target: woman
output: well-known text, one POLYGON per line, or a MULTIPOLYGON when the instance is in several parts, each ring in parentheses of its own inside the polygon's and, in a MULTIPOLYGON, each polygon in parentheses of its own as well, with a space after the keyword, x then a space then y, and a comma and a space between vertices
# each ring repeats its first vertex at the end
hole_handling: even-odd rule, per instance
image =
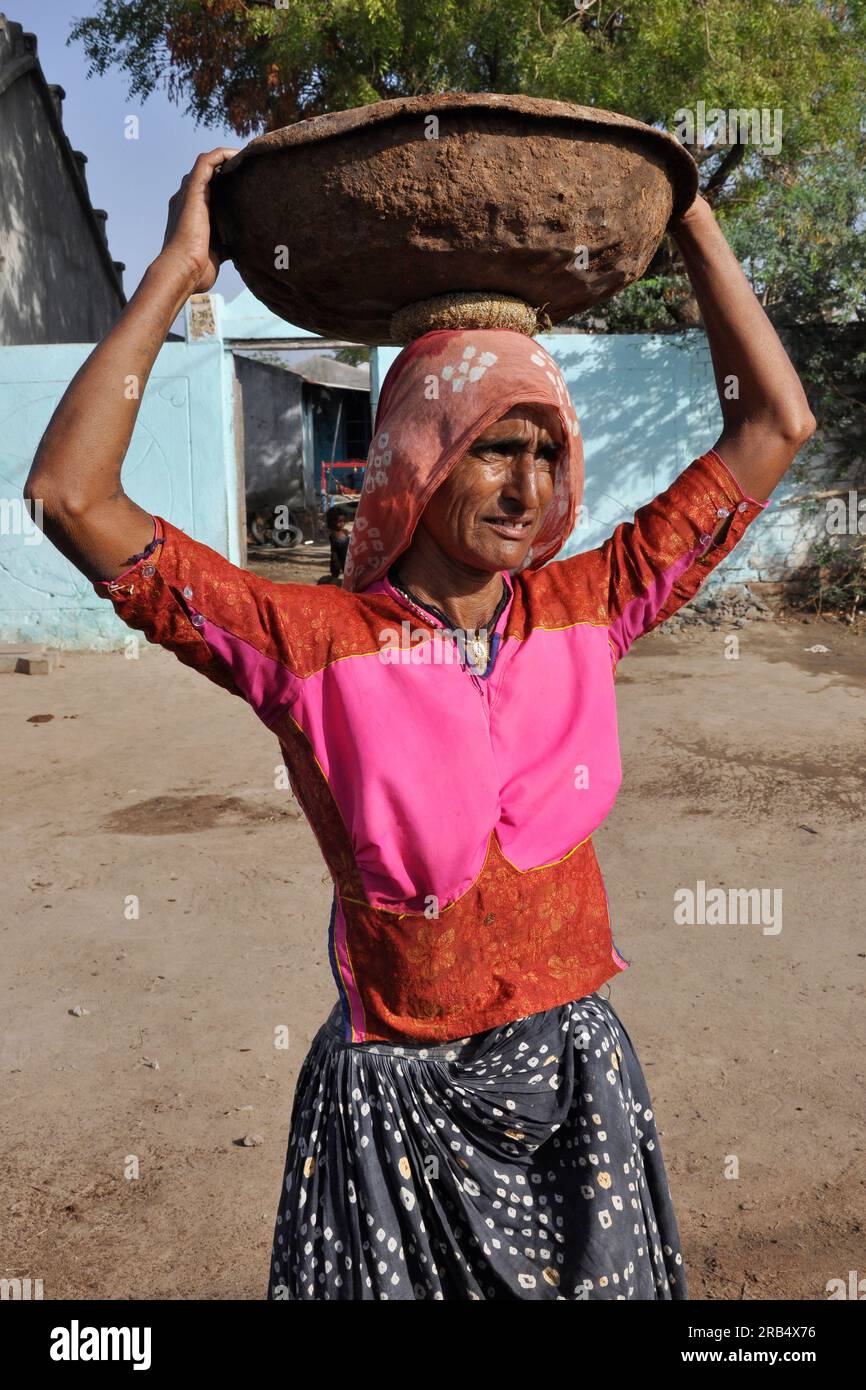
POLYGON ((558 368, 541 345, 513 330, 427 332, 401 352, 384 381, 343 588, 284 587, 250 575, 125 497, 119 475, 138 409, 120 387, 132 372, 144 385, 167 330, 189 293, 212 287, 218 260, 209 246, 208 181, 229 150, 202 155, 172 201, 164 246, 123 315, 72 381, 39 447, 25 494, 42 500, 45 531, 134 627, 249 703, 279 740, 297 798, 311 821, 335 885, 328 946, 339 1001, 315 1038, 298 1079, 268 1293, 273 1299, 685 1299, 687 1280, 647 1086, 627 1032, 599 988, 628 965, 617 952, 591 836, 614 802, 620 778, 613 683, 616 666, 633 641, 675 612, 738 541, 815 426, 799 380, 701 197, 674 228, 710 338, 725 425, 718 441, 599 549, 548 565, 571 531, 583 484, 580 427, 558 368))

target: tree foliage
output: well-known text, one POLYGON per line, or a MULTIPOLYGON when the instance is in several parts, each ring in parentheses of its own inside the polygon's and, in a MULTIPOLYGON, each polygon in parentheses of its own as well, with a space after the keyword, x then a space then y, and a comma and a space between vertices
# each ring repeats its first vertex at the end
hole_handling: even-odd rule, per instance
MULTIPOLYGON (((765 110, 781 122, 781 145, 746 143, 728 128, 710 145, 697 140, 690 147, 701 168, 701 189, 713 204, 770 315, 789 336, 820 419, 862 451, 864 359, 864 148, 863 102, 866 91, 866 0, 550 0, 101 0, 93 14, 76 22, 69 39, 82 42, 93 73, 118 65, 127 74, 131 95, 144 99, 162 84, 198 123, 227 124, 244 136, 326 112, 394 97, 454 90, 519 92, 605 107, 675 131, 682 110, 765 110), (833 332, 844 327, 851 344, 843 384, 835 368, 833 332)), ((696 323, 696 308, 671 241, 666 239, 643 280, 581 320, 600 331, 669 331, 696 323)))
POLYGON ((671 124, 675 110, 704 100, 708 106, 782 108, 786 120, 786 159, 805 147, 827 146, 847 137, 859 120, 862 106, 866 21, 862 0, 645 0, 619 5, 593 0, 101 0, 94 14, 76 21, 70 38, 82 42, 93 72, 117 65, 128 74, 131 94, 144 98, 162 84, 203 124, 227 123, 243 136, 326 112, 394 97, 452 90, 518 92, 607 107, 652 123, 671 124))

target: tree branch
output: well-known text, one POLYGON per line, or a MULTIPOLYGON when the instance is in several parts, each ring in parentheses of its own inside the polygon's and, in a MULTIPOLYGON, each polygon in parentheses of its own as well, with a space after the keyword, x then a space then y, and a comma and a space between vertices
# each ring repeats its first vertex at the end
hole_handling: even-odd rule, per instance
POLYGON ((730 148, 715 171, 710 177, 702 191, 703 195, 712 206, 714 196, 730 175, 743 160, 746 148, 744 143, 737 143, 730 148))

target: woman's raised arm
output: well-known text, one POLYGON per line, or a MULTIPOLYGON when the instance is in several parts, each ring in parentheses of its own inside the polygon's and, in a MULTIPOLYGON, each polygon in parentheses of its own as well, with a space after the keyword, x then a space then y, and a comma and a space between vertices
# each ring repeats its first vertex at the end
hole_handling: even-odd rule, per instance
POLYGON ((747 493, 763 502, 787 470, 802 445, 814 432, 816 423, 796 371, 706 201, 699 195, 685 214, 669 227, 684 260, 701 312, 709 343, 724 424, 715 448, 747 493))
POLYGON ((37 450, 23 493, 28 500, 41 502, 43 531, 61 552, 90 579, 111 579, 122 573, 153 538, 153 517, 123 493, 120 470, 131 439, 145 385, 170 327, 189 295, 212 288, 220 261, 210 242, 209 185, 215 169, 238 151, 220 147, 200 156, 170 201, 164 245, 116 323, 81 366, 58 405, 37 450))

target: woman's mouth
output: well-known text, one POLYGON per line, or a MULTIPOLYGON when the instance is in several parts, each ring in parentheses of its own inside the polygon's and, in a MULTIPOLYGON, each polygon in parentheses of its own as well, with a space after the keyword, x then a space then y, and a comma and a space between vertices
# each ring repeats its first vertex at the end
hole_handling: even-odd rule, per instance
POLYGON ((533 524, 531 519, 519 519, 507 517, 496 517, 492 516, 482 518, 498 535, 506 539, 519 541, 525 539, 533 524))

